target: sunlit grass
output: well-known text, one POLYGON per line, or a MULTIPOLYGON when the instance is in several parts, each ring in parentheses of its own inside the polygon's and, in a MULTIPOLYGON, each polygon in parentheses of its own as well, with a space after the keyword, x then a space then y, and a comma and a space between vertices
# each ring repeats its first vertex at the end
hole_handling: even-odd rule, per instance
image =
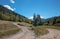
POLYGON ((29 27, 33 25, 25 22, 18 22, 19 25, 20 23, 20 25, 29 27))
POLYGON ((51 25, 53 26, 45 25, 41 25, 43 26, 32 27, 32 29, 36 35, 37 36, 48 34, 50 32, 46 29, 55 29, 60 30, 60 26, 55 26, 51 25))
POLYGON ((9 35, 14 34, 20 30, 19 28, 14 28, 12 29, 4 30, 0 31, 0 37, 7 35, 9 35))
POLYGON ((46 34, 49 32, 46 28, 42 27, 34 27, 33 30, 36 36, 38 36, 46 34))
POLYGON ((1 21, 0 19, 1 24, 0 22, 0 37, 7 35, 9 35, 14 34, 20 30, 20 28, 19 28, 11 22, 7 21, 1 21))
POLYGON ((55 29, 60 30, 60 26, 52 26, 54 25, 49 26, 45 25, 47 26, 42 26, 46 28, 55 29))

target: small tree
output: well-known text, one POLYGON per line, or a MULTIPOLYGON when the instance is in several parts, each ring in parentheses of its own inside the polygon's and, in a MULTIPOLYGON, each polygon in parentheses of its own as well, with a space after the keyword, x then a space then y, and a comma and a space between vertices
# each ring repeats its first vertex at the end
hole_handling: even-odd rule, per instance
POLYGON ((40 15, 35 15, 34 13, 33 18, 33 24, 34 26, 41 25, 42 24, 41 20, 40 15))
POLYGON ((36 26, 37 25, 36 21, 37 23, 36 15, 34 13, 33 18, 33 25, 36 26))
POLYGON ((40 15, 37 15, 37 19, 36 17, 37 21, 37 25, 41 25, 42 24, 40 15))

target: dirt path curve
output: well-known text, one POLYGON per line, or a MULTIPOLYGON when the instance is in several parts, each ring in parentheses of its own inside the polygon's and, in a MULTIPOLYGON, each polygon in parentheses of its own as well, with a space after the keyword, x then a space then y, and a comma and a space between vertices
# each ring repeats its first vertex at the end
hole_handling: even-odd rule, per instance
POLYGON ((35 37, 35 35, 33 31, 29 30, 29 27, 26 27, 20 26, 15 23, 13 24, 17 26, 20 28, 21 28, 22 31, 21 31, 16 34, 12 36, 5 37, 2 39, 60 39, 60 31, 55 29, 48 29, 49 33, 45 35, 37 37, 35 37))
POLYGON ((48 29, 49 33, 45 35, 39 37, 36 39, 60 39, 60 31, 55 29, 48 29))
POLYGON ((35 39, 34 32, 28 29, 29 27, 20 26, 15 23, 13 24, 17 26, 22 29, 20 30, 22 31, 20 31, 16 34, 12 36, 5 37, 2 39, 35 39))

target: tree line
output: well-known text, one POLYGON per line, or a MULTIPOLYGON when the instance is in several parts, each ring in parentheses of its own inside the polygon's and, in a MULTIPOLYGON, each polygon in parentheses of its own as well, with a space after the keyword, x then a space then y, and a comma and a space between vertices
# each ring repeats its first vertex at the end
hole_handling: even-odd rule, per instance
POLYGON ((33 15, 33 24, 34 26, 40 26, 40 25, 57 25, 60 26, 60 16, 55 16, 55 17, 48 18, 44 20, 40 16, 39 14, 38 15, 35 15, 35 14, 33 15), (43 21, 42 20, 43 20, 43 21), (44 21, 44 22, 43 22, 44 21))
POLYGON ((19 14, 15 13, 15 12, 10 10, 6 8, 1 5, 0 6, 0 20, 4 20, 11 21, 16 21, 21 22, 32 23, 32 21, 25 17, 19 14))

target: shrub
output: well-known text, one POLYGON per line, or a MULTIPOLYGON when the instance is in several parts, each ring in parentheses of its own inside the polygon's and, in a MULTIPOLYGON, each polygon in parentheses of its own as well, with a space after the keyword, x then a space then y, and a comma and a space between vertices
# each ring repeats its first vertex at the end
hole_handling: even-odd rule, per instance
POLYGON ((38 36, 43 35, 48 33, 49 32, 46 28, 42 27, 36 27, 35 26, 34 31, 37 37, 38 36))

